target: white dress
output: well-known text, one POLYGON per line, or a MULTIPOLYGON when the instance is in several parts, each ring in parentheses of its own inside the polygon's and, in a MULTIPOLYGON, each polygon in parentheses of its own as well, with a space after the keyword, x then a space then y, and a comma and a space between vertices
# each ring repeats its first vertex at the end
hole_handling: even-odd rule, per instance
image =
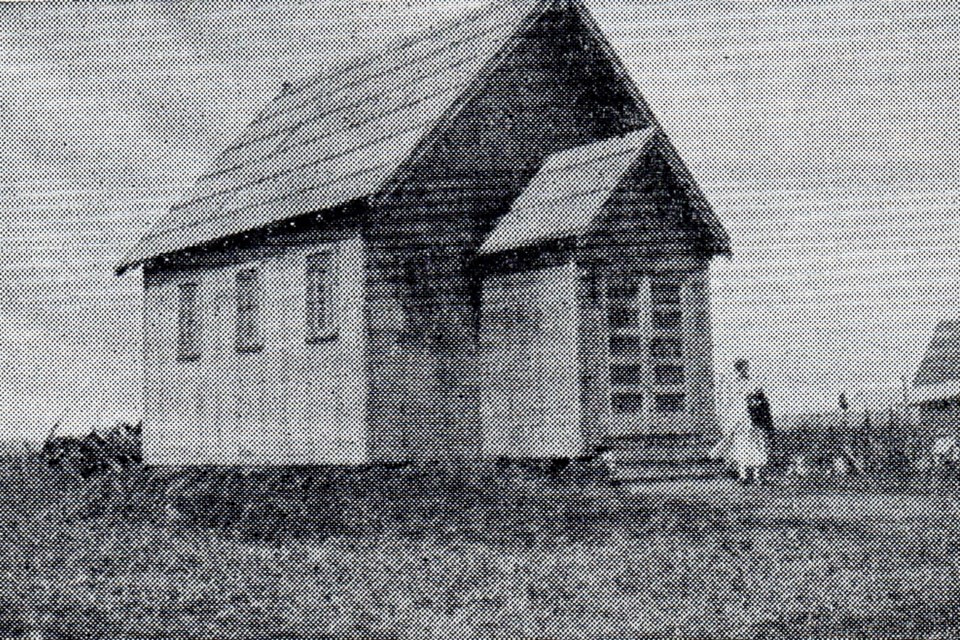
POLYGON ((726 423, 723 438, 713 450, 712 455, 717 458, 722 458, 733 464, 748 467, 761 467, 767 465, 769 458, 769 439, 764 430, 754 425, 750 417, 748 406, 748 399, 758 388, 748 380, 738 378, 730 387, 733 391, 729 396, 724 418, 726 423))

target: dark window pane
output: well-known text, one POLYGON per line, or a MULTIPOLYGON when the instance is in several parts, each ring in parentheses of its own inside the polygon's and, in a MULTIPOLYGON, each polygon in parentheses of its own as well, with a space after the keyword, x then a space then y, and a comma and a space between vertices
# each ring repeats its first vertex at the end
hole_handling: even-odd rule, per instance
POLYGON ((612 406, 614 413, 621 414, 634 414, 639 413, 642 409, 642 395, 637 393, 624 393, 622 394, 614 394, 612 398, 612 406))
POLYGON ((610 351, 613 356, 632 356, 638 354, 642 349, 642 338, 635 336, 621 336, 615 335, 610 337, 610 351))
POLYGON ((655 397, 655 409, 659 412, 680 412, 684 411, 685 399, 685 394, 660 394, 655 397))
POLYGON ((615 365, 611 367, 611 383, 615 385, 634 385, 642 383, 643 373, 643 365, 615 365))
POLYGON ((307 342, 316 342, 337 338, 339 327, 337 291, 338 287, 337 254, 333 251, 324 251, 307 257, 307 294, 307 342))
POLYGON ((676 283, 655 283, 651 284, 651 300, 654 305, 681 304, 681 285, 676 283))
POLYGON ((654 367, 654 379, 656 384, 667 385, 675 385, 682 384, 684 380, 684 371, 682 366, 678 365, 658 365, 654 367))
POLYGON ((595 272, 591 271, 584 275, 583 280, 587 298, 592 305, 600 302, 602 298, 602 290, 599 276, 595 272))
POLYGON ((682 344, 680 338, 666 337, 654 337, 650 343, 650 356, 655 359, 673 359, 682 357, 682 344))
POLYGON ((655 330, 665 330, 680 329, 682 321, 682 315, 680 311, 670 311, 658 310, 653 312, 653 325, 655 330))
POLYGON ((633 328, 638 326, 639 322, 639 312, 633 309, 618 307, 613 307, 608 310, 608 323, 611 328, 633 328))
POLYGON ((236 350, 240 352, 258 351, 262 346, 259 334, 259 281, 257 269, 250 269, 236 273, 236 321, 235 334, 236 350))
POLYGON ((639 283, 636 277, 628 275, 621 275, 610 278, 607 294, 609 298, 613 299, 620 298, 631 298, 636 297, 639 292, 639 283))

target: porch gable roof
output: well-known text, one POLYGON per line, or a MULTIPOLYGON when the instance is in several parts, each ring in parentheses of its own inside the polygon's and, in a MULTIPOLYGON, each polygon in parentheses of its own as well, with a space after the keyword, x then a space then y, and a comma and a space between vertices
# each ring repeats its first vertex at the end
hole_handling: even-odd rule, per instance
MULTIPOLYGON (((608 201, 638 162, 652 150, 663 146, 665 138, 657 127, 647 127, 618 136, 559 152, 547 158, 539 171, 481 245, 479 253, 483 255, 529 247, 545 242, 580 236, 589 232, 608 201)), ((711 233, 720 226, 709 209, 700 216, 711 233)), ((681 170, 671 154, 663 153, 664 159, 675 172, 681 170)), ((690 191, 689 182, 683 186, 690 191)), ((722 246, 725 236, 719 239, 722 246)))

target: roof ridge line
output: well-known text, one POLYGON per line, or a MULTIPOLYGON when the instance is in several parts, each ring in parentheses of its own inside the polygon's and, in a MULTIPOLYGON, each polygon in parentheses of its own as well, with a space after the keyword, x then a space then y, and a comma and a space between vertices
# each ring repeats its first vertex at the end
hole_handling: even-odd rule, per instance
POLYGON ((275 105, 277 98, 284 96, 294 96, 321 82, 356 70, 374 61, 386 58, 386 52, 397 51, 428 40, 435 36, 480 20, 480 18, 492 12, 494 7, 529 2, 533 4, 535 0, 491 0, 457 19, 449 19, 438 25, 421 29, 407 37, 398 39, 389 46, 345 62, 327 71, 311 75, 297 81, 297 86, 290 88, 285 94, 281 93, 263 110, 270 113, 261 113, 250 122, 251 126, 275 117, 284 110, 271 110, 275 105))
MULTIPOLYGON (((318 113, 314 113, 311 117, 300 120, 295 124, 278 129, 269 130, 264 134, 243 140, 236 141, 221 152, 220 157, 227 153, 281 134, 285 132, 289 134, 309 123, 316 121, 330 114, 348 110, 359 105, 382 98, 382 94, 377 94, 352 103, 334 108, 318 113)), ((389 68, 386 72, 344 84, 326 95, 337 95, 353 86, 360 85, 371 78, 381 77, 406 65, 400 65, 389 68)), ((457 60, 456 64, 446 66, 443 70, 447 70, 467 64, 474 59, 468 55, 457 60)), ((212 175, 218 175, 235 167, 201 175, 200 180, 212 175)), ((291 107, 291 109, 298 109, 311 103, 309 99, 305 100, 291 107)), ((436 51, 441 51, 463 43, 468 40, 459 40, 436 51)), ((416 79, 428 78, 432 74, 416 75, 416 79)), ((430 58, 429 55, 415 60, 419 62, 430 58)), ((497 29, 495 27, 483 32, 484 35, 497 29)))

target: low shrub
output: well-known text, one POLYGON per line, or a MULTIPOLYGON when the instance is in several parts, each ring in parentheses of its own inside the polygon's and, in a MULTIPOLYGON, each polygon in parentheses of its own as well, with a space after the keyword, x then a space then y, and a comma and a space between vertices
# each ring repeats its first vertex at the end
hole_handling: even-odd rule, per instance
POLYGON ((142 449, 141 426, 127 423, 120 423, 105 434, 93 432, 84 436, 63 436, 50 438, 44 443, 39 456, 50 466, 61 467, 75 472, 84 478, 108 470, 114 470, 142 463, 142 449))

